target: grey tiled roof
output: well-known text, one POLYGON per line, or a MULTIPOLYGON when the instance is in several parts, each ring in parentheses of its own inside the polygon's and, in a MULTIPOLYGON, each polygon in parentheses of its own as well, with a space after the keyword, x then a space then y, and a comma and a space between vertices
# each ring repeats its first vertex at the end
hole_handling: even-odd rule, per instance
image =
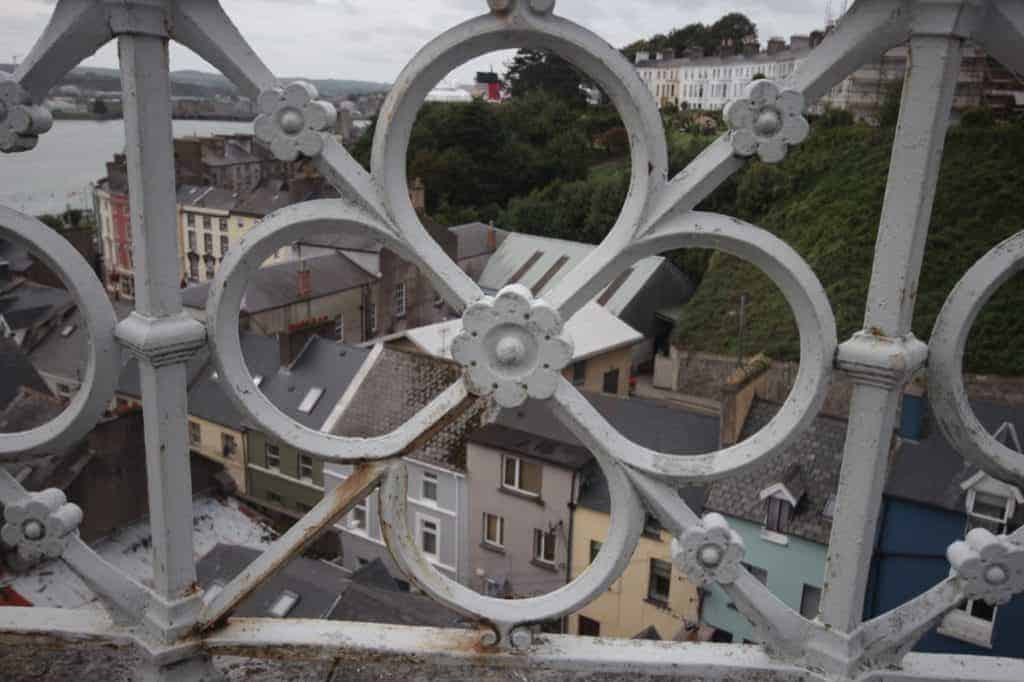
POLYGON ((41 285, 27 280, 8 290, 0 296, 0 312, 12 329, 25 329, 44 321, 61 309, 72 305, 73 301, 70 295, 63 289, 41 285))
MULTIPOLYGON (((929 411, 926 418, 924 435, 920 442, 904 440, 900 443, 892 464, 885 490, 887 496, 959 512, 964 512, 963 500, 964 492, 960 485, 979 471, 978 467, 965 460, 944 437, 929 411)), ((1024 435, 1024 408, 1001 405, 985 401, 970 401, 977 419, 988 432, 993 433, 1005 422, 1013 424, 1019 434, 1024 435)))
POLYGON ((239 202, 239 194, 231 190, 212 186, 180 185, 177 191, 177 202, 186 208, 192 207, 199 208, 204 208, 222 211, 232 211, 239 202))
MULTIPOLYGON (((701 454, 715 450, 718 446, 719 418, 685 411, 667 402, 640 398, 625 399, 597 394, 584 394, 600 413, 627 438, 644 447, 671 454, 701 454)), ((537 401, 529 401, 519 408, 503 411, 497 421, 470 434, 469 441, 520 453, 571 469, 580 469, 590 462, 592 455, 554 415, 549 406, 537 401)))
POLYGON ((279 368, 277 372, 265 378, 260 388, 270 401, 285 415, 314 430, 319 430, 369 355, 368 349, 354 347, 313 336, 290 366, 279 368), (310 413, 300 412, 299 407, 310 390, 316 388, 322 389, 323 393, 310 413))
MULTIPOLYGON (((39 371, 56 376, 78 379, 85 365, 89 341, 89 334, 84 317, 77 305, 65 318, 31 348, 30 355, 32 362, 39 371), (66 337, 60 333, 69 326, 74 328, 66 337)), ((111 302, 118 320, 123 320, 132 312, 132 305, 128 302, 117 300, 111 302)))
MULTIPOLYGON (((318 298, 374 282, 376 278, 342 254, 329 254, 304 260, 310 272, 312 295, 305 298, 299 296, 298 271, 300 264, 297 260, 259 269, 250 277, 241 308, 244 313, 253 314, 281 307, 309 298, 318 298)), ((205 308, 209 291, 209 283, 188 287, 182 291, 184 305, 191 308, 205 308)))
MULTIPOLYGON (((188 392, 188 409, 190 415, 237 430, 242 430, 245 425, 245 419, 227 396, 223 385, 213 366, 210 362, 188 392)), ((265 380, 275 374, 279 368, 279 355, 278 342, 276 338, 247 333, 241 333, 240 338, 243 355, 250 373, 255 377, 262 376, 265 380)))
POLYGON ((17 397, 22 388, 27 388, 48 395, 49 391, 29 359, 13 341, 0 337, 0 411, 17 397))
MULTIPOLYGON (((742 474, 730 476, 711 485, 705 504, 705 509, 760 524, 765 520, 765 503, 759 497, 760 492, 774 484, 802 480, 804 493, 787 527, 788 534, 823 544, 828 544, 832 521, 823 513, 829 497, 835 494, 838 485, 846 427, 846 421, 819 415, 798 439, 775 457, 742 474)), ((778 410, 780 406, 758 400, 753 405, 742 432, 742 438, 747 438, 765 426, 778 410)))

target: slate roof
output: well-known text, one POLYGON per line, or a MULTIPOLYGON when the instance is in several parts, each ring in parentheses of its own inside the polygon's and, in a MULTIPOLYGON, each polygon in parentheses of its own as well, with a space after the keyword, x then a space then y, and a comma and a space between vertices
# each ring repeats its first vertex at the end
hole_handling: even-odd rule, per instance
POLYGON ((215 150, 204 145, 202 161, 204 165, 215 166, 224 166, 242 163, 257 163, 262 162, 260 158, 246 150, 242 145, 227 139, 224 144, 224 153, 217 153, 215 150))
MULTIPOLYGON (((63 401, 51 395, 44 385, 41 389, 20 386, 10 399, 5 402, 0 401, 0 433, 13 433, 30 430, 50 421, 63 412, 65 408, 63 401)), ((38 466, 42 461, 32 460, 31 466, 38 466)), ((3 367, 0 372, 7 368, 3 367)))
MULTIPOLYGON (((32 362, 39 371, 55 376, 79 379, 81 370, 85 367, 86 357, 89 341, 89 334, 85 319, 76 305, 63 320, 33 345, 29 352, 32 362), (74 328, 69 335, 63 336, 62 331, 69 326, 74 328)), ((117 300, 111 302, 118 321, 125 319, 133 309, 132 303, 117 300)))
POLYGON ((741 66, 747 64, 754 65, 807 58, 811 51, 811 47, 793 50, 788 48, 773 54, 761 52, 755 55, 735 55, 702 57, 698 58, 682 57, 666 60, 647 60, 636 63, 637 68, 672 68, 686 66, 712 67, 723 66, 741 66))
MULTIPOLYGON (((787 527, 786 533, 822 544, 828 544, 832 521, 826 516, 825 508, 829 498, 837 491, 847 424, 844 420, 819 415, 800 437, 777 456, 742 474, 730 476, 710 485, 704 509, 759 524, 765 520, 765 502, 758 497, 761 491, 777 483, 803 481, 804 493, 787 527), (795 473, 794 467, 799 468, 799 474, 795 473)), ((778 405, 758 400, 752 406, 741 435, 744 439, 755 433, 768 423, 779 409, 778 405)))
POLYGON ((281 180, 267 180, 251 192, 243 196, 235 208, 235 212, 258 217, 262 217, 294 203, 287 188, 281 180))
MULTIPOLYGON (((141 398, 141 380, 137 358, 130 356, 125 360, 120 373, 117 386, 117 393, 134 398, 141 398)), ((187 385, 191 387, 206 367, 209 360, 209 352, 203 351, 189 360, 186 366, 187 385)))
MULTIPOLYGON (((253 314, 282 307, 305 299, 299 296, 298 283, 298 271, 300 264, 298 260, 258 269, 250 278, 242 303, 242 313, 253 314)), ((342 254, 329 254, 304 260, 310 272, 312 291, 310 298, 318 298, 374 282, 376 277, 359 266, 342 254)), ((182 291, 184 305, 191 308, 205 308, 209 290, 209 282, 187 288, 182 291)))
POLYGON ((279 368, 277 372, 265 378, 260 388, 271 402, 287 416, 314 430, 320 430, 329 415, 369 355, 371 350, 353 347, 312 336, 290 366, 279 368), (298 409, 308 392, 314 388, 324 389, 312 412, 306 414, 298 409))
MULTIPOLYGON (((978 467, 970 463, 952 447, 936 424, 929 407, 926 419, 924 437, 917 443, 905 439, 900 443, 890 470, 885 490, 887 496, 958 512, 964 512, 964 492, 960 485, 979 471, 978 467)), ((970 401, 978 421, 992 434, 1005 422, 1013 424, 1019 434, 1024 434, 1024 408, 1001 405, 985 401, 970 401)))
POLYGON ((11 288, 0 296, 0 312, 11 328, 17 330, 26 329, 47 319, 56 311, 71 305, 73 300, 70 294, 63 289, 41 285, 30 281, 25 281, 11 288))
MULTIPOLYGON (((484 290, 497 291, 508 284, 517 282, 531 288, 548 274, 559 260, 564 257, 569 260, 547 279, 539 294, 549 291, 594 249, 595 245, 518 233, 509 233, 490 259, 479 279, 479 284, 484 290)), ((612 283, 595 297, 614 315, 621 316, 625 309, 640 293, 643 288, 665 261, 662 257, 653 256, 641 260, 634 264, 625 280, 612 283), (604 300, 606 293, 612 294, 604 300)))
MULTIPOLYGON (((701 454, 718 449, 719 418, 690 412, 666 402, 641 398, 624 399, 598 394, 584 393, 586 397, 604 417, 626 437, 641 446, 672 454, 701 454)), ((529 401, 519 408, 503 410, 496 421, 470 434, 470 442, 511 451, 570 469, 582 469, 592 461, 592 455, 558 419, 547 405, 538 401, 529 401)))
POLYGON ((31 362, 14 341, 0 337, 0 410, 4 409, 16 398, 24 387, 40 393, 49 395, 49 391, 45 383, 39 375, 31 362))
MULTIPOLYGON (((227 395, 213 364, 208 364, 189 390, 188 397, 188 410, 190 415, 240 431, 245 427, 245 418, 237 409, 227 395)), ((266 380, 279 370, 279 351, 277 338, 242 332, 240 339, 243 354, 250 372, 254 377, 261 376, 266 380)))
POLYGON ((25 247, 8 240, 0 238, 0 262, 6 261, 11 273, 21 273, 31 268, 33 261, 29 250, 25 247))
POLYGON ((495 234, 496 243, 499 248, 510 232, 479 222, 473 222, 448 228, 456 236, 457 244, 457 261, 493 252, 488 243, 488 234, 493 230, 495 234))
POLYGON ((239 202, 239 194, 228 189, 212 186, 180 185, 177 191, 177 203, 185 207, 202 208, 226 212, 232 211, 239 202))
MULTIPOLYGON (((287 618, 309 618, 423 626, 448 627, 460 624, 464 621, 458 614, 438 604, 428 597, 397 590, 397 583, 391 578, 392 588, 379 574, 387 571, 380 562, 374 562, 349 577, 341 568, 325 561, 297 557, 288 562, 285 567, 266 581, 240 604, 233 614, 240 617, 269 617, 269 609, 286 589, 300 597, 287 618)), ((224 586, 259 556, 260 550, 234 545, 218 544, 197 563, 197 577, 204 589, 217 582, 224 586)))

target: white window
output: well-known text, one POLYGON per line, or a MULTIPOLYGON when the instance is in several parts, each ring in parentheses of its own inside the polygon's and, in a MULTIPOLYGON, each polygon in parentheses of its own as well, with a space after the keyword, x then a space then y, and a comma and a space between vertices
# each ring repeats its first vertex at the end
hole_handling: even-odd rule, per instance
POLYGON ((195 214, 188 212, 186 214, 187 225, 191 227, 195 226, 195 214))
POLYGON ((484 512, 483 517, 483 540, 485 544, 497 547, 504 547, 504 518, 496 515, 484 512))
POLYGON ((312 456, 303 453, 299 458, 299 469, 300 479, 309 482, 313 482, 313 460, 312 456))
POLYGON ((376 307, 374 303, 367 303, 367 327, 370 333, 375 333, 377 329, 376 307))
POLYGON ((399 318, 406 316, 406 284, 403 282, 397 285, 394 291, 394 315, 399 318))
POLYGON ((966 533, 977 527, 982 527, 997 535, 1001 535, 1006 532, 1009 519, 1012 515, 1013 507, 1009 498, 978 490, 972 490, 967 494, 966 507, 968 518, 966 533))
POLYGON ((503 487, 535 497, 540 496, 542 479, 542 464, 531 462, 516 457, 506 456, 503 461, 503 487))
POLYGON ((534 529, 534 559, 539 562, 546 564, 554 565, 555 561, 555 555, 556 537, 554 531, 544 531, 540 529, 534 529))
POLYGON ((368 525, 368 510, 366 499, 354 506, 350 513, 347 525, 350 529, 366 533, 368 525))
POLYGON ((279 446, 267 443, 265 447, 266 459, 266 464, 267 468, 277 471, 280 471, 280 455, 279 446))
POLYGON ((421 499, 437 502, 438 496, 438 477, 436 473, 424 471, 421 483, 421 499))
POLYGON ((324 389, 319 387, 314 387, 309 389, 298 408, 299 411, 305 414, 309 414, 313 411, 324 392, 324 389))
POLYGON ((418 540, 421 551, 426 555, 437 558, 439 551, 440 529, 439 520, 427 517, 418 516, 418 540))
POLYGON ((344 317, 343 315, 339 315, 335 322, 334 329, 335 337, 338 342, 344 342, 345 338, 345 330, 344 317))
POLYGON ((300 598, 298 594, 289 590, 285 590, 277 598, 268 611, 269 616, 277 618, 284 618, 289 614, 298 602, 300 598))

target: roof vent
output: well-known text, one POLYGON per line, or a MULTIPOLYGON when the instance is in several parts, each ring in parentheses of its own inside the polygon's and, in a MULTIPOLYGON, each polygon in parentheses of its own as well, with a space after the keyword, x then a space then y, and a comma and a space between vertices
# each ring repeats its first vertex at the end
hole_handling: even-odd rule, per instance
POLYGON ((293 609, 299 600, 299 595, 293 591, 285 590, 278 597, 268 611, 269 616, 277 618, 285 618, 293 609))
POLYGON ((324 389, 320 387, 314 387, 309 389, 298 408, 299 411, 305 414, 309 414, 313 411, 324 392, 324 389))

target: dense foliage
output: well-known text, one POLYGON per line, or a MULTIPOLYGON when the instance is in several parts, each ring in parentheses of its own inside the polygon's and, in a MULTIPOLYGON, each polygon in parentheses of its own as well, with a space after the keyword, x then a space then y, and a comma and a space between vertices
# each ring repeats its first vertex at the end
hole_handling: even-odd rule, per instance
POLYGON ((647 51, 653 54, 666 49, 673 49, 680 56, 692 49, 698 49, 706 56, 716 55, 724 51, 735 53, 746 41, 757 40, 757 27, 746 15, 739 13, 729 13, 710 25, 695 23, 671 30, 666 34, 657 34, 648 39, 636 41, 621 50, 630 60, 634 59, 637 51, 647 51))
MULTIPOLYGON (((782 237, 806 259, 826 289, 834 311, 841 341, 861 329, 894 130, 838 124, 834 115, 820 121, 810 139, 777 167, 754 162, 722 190, 735 205, 721 207, 782 237)), ((944 300, 963 273, 988 250, 1021 229, 1024 201, 1018 163, 1024 152, 1024 125, 998 125, 984 112, 971 112, 962 125, 952 127, 948 137, 918 291, 913 331, 920 338, 927 339, 944 300)), ((699 290, 681 318, 678 342, 689 348, 728 353, 735 352, 738 336, 736 312, 740 293, 747 293, 745 347, 748 352, 763 351, 778 359, 798 359, 799 345, 793 317, 779 291, 755 268, 733 257, 714 254, 699 290)), ((1024 361, 1017 349, 1024 334, 1024 279, 1016 277, 999 290, 977 321, 969 341, 965 363, 970 371, 1013 375, 1024 373, 1024 361)))

